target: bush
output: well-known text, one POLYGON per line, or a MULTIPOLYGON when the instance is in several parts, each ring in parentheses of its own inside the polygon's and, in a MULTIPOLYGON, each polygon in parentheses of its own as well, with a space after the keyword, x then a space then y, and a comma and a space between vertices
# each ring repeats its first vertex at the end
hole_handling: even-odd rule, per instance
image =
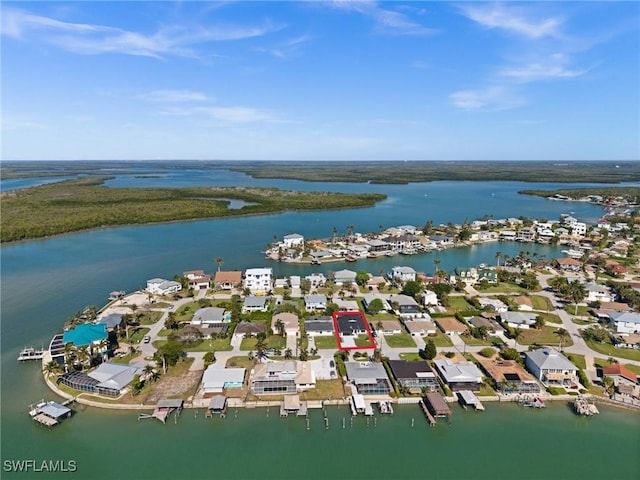
POLYGON ((486 347, 479 351, 480 355, 481 355, 486 358, 492 358, 496 351, 494 348, 488 347, 486 347))
POLYGON ((449 351, 450 352, 446 352, 445 355, 447 358, 451 358, 455 357, 455 352, 449 351))

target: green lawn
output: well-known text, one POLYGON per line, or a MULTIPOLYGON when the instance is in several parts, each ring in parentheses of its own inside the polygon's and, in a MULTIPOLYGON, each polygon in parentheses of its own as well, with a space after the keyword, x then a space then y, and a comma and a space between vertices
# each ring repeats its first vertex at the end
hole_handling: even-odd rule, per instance
POLYGON ((474 337, 471 335, 460 335, 460 337, 465 343, 466 344, 472 346, 491 346, 494 344, 493 343, 490 338, 489 338, 485 340, 478 338, 474 337))
POLYGON ((422 359, 418 353, 400 353, 399 355, 400 359, 407 361, 424 361, 426 360, 422 359))
POLYGON ((450 338, 442 332, 438 331, 435 335, 431 335, 423 337, 425 343, 432 340, 437 347, 445 347, 454 346, 450 338))
POLYGON ((175 312, 175 317, 178 322, 190 322, 193 318, 195 312, 201 308, 197 301, 193 301, 183 305, 178 308, 175 312))
POLYGON ((258 362, 254 359, 250 360, 247 356, 235 356, 228 359, 225 366, 227 368, 231 368, 233 367, 250 369, 258 362))
POLYGON ((554 314, 548 313, 542 313, 538 312, 537 315, 542 318, 545 322, 546 323, 561 325, 562 321, 559 316, 554 314))
POLYGON ((207 352, 212 350, 215 351, 229 351, 233 349, 230 344, 230 339, 214 339, 210 340, 206 339, 197 344, 189 347, 185 347, 185 351, 190 352, 207 352))
POLYGON ((384 337, 389 347, 396 348, 401 348, 416 347, 416 343, 410 335, 406 333, 401 333, 399 334, 391 335, 387 335, 384 337))
POLYGON ((596 323, 594 322, 596 321, 583 320, 576 317, 572 317, 571 320, 574 324, 581 325, 588 325, 596 323))
MULTIPOLYGON (((560 346, 560 337, 554 333, 558 328, 550 326, 545 326, 541 329, 521 329, 522 335, 520 339, 518 339, 518 343, 522 345, 529 345, 534 344, 560 346)), ((568 347, 574 344, 570 337, 567 337, 564 342, 564 347, 568 347)))
POLYGON ((337 339, 333 334, 329 336, 318 336, 314 337, 315 345, 318 350, 323 349, 331 349, 335 350, 338 348, 337 339))
POLYGON ((579 368, 586 370, 586 365, 585 356, 580 354, 569 353, 571 354, 566 354, 566 357, 579 368))
POLYGON ((564 310, 571 315, 575 315, 583 317, 591 317, 590 311, 591 311, 590 307, 589 307, 582 305, 578 305, 576 314, 576 306, 573 304, 569 304, 565 305, 564 310))
POLYGON ((640 361, 640 351, 632 349, 624 348, 618 348, 613 345, 608 341, 605 343, 600 343, 590 340, 585 340, 588 346, 593 350, 608 356, 615 357, 623 358, 636 361, 640 361))
POLYGON ((371 340, 367 334, 361 334, 360 336, 359 334, 355 341, 356 346, 361 347, 373 346, 372 345, 371 340))
POLYGON ((163 312, 157 311, 145 311, 139 309, 136 313, 136 318, 138 322, 142 325, 151 325, 156 323, 162 316, 163 312))
POLYGON ((547 311, 553 310, 553 305, 551 301, 547 297, 536 295, 532 295, 528 297, 531 301, 534 310, 547 311))
POLYGON ((480 388, 479 392, 476 394, 479 396, 495 396, 496 394, 495 390, 490 386, 486 384, 483 383, 480 388))
POLYGON ((460 296, 449 296, 449 302, 450 308, 456 311, 465 311, 472 310, 475 308, 468 303, 464 297, 460 296))
POLYGON ((478 290, 484 293, 523 293, 527 290, 523 288, 516 284, 502 282, 496 283, 498 284, 488 286, 486 289, 478 290))
MULTIPOLYGON (((286 339, 283 337, 277 335, 273 335, 266 338, 265 342, 267 346, 267 348, 271 348, 284 350, 286 347, 286 339)), ((252 337, 250 338, 243 338, 241 343, 240 350, 247 351, 255 350, 255 347, 258 341, 256 337, 252 337)))
POLYGON ((140 343, 141 339, 151 330, 148 328, 142 327, 138 327, 131 331, 130 329, 129 338, 129 343, 133 344, 140 343))

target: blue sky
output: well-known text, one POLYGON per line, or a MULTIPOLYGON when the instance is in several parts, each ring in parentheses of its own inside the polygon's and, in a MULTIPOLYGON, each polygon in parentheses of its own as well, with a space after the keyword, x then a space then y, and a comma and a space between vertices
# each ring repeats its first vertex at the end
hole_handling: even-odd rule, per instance
POLYGON ((640 7, 638 2, 420 2, 416 1, 230 2, 2 2, 2 159, 134 159, 401 160, 640 160, 640 7))

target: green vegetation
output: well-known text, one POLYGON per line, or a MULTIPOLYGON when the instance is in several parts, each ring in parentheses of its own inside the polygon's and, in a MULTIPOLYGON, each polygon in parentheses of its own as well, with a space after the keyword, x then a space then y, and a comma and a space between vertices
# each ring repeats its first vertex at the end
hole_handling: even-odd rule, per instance
POLYGON ((546 297, 538 295, 532 295, 528 298, 532 301, 532 306, 534 310, 547 311, 553 310, 553 305, 551 301, 546 297))
POLYGON ((401 334, 389 335, 385 335, 385 340, 390 348, 401 348, 416 347, 416 343, 410 335, 406 333, 399 333, 401 334))
POLYGON ((361 347, 365 347, 370 346, 372 345, 371 340, 367 334, 360 334, 355 340, 355 342, 356 346, 361 347))
POLYGON ((300 399, 304 401, 307 400, 313 400, 336 399, 345 397, 345 394, 342 379, 334 379, 332 380, 317 380, 315 388, 305 392, 300 392, 300 399))
POLYGON ((450 308, 456 311, 463 311, 472 310, 473 306, 469 304, 463 296, 449 296, 450 308))
POLYGON ((573 315, 583 317, 590 317, 590 314, 591 308, 587 306, 582 305, 578 305, 577 308, 573 305, 565 305, 564 310, 571 315, 573 315))
POLYGON ((506 282, 499 282, 496 284, 490 284, 480 289, 483 293, 523 293, 528 291, 516 283, 506 282))
POLYGON ((337 341, 336 337, 333 335, 328 336, 318 336, 314 337, 315 344, 317 349, 332 349, 334 350, 338 348, 337 341))
POLYGON ((247 356, 236 356, 228 359, 225 366, 227 368, 246 368, 248 369, 253 368, 257 361, 255 359, 251 359, 247 356))
MULTIPOLYGON (((626 348, 618 348, 613 345, 607 336, 602 343, 592 338, 585 338, 586 345, 593 350, 608 356, 623 358, 636 361, 640 361, 640 351, 626 348)), ((583 336, 584 338, 584 331, 583 336)))
POLYGON ((557 195, 562 195, 573 199, 577 199, 592 195, 604 197, 625 197, 630 201, 635 203, 640 201, 640 188, 636 187, 606 187, 604 188, 590 187, 585 188, 571 189, 543 190, 523 190, 519 192, 521 194, 537 196, 548 198, 557 195))
POLYGON ((242 187, 220 188, 110 188, 103 185, 107 177, 98 177, 70 180, 18 190, 0 196, 0 242, 6 242, 30 239, 101 227, 152 223, 243 215, 272 213, 293 210, 322 210, 371 206, 385 198, 383 194, 347 194, 332 192, 307 192, 285 191, 273 188, 248 188, 242 187), (242 208, 228 209, 228 200, 241 200, 247 203, 242 208))
POLYGON ((538 317, 542 319, 545 323, 549 323, 561 325, 562 321, 559 316, 555 314, 547 313, 537 312, 538 317))
MULTIPOLYGON (((561 341, 560 335, 557 333, 557 328, 550 326, 545 326, 540 329, 522 329, 517 342, 522 345, 530 345, 534 344, 543 345, 560 345, 561 341)), ((567 336, 564 341, 564 347, 568 347, 574 344, 570 336, 567 336)))
POLYGON ((579 368, 585 370, 587 369, 586 365, 585 356, 580 354, 576 354, 570 353, 572 354, 567 354, 566 357, 575 365, 579 368))
POLYGON ((557 387, 549 386, 548 388, 547 386, 547 391, 552 395, 563 395, 567 393, 565 389, 561 387, 557 387))
POLYGON ((432 340, 436 347, 445 347, 454 346, 450 338, 450 337, 439 331, 434 335, 430 335, 423 337, 426 344, 430 340, 432 340))
POLYGON ((400 352, 399 357, 401 360, 410 361, 423 361, 424 359, 417 353, 401 353, 400 352))
POLYGON ((142 339, 150 330, 149 328, 145 328, 140 327, 133 329, 133 331, 130 330, 130 334, 129 341, 132 344, 139 343, 142 339))
MULTIPOLYGON (((265 341, 266 348, 278 349, 282 350, 286 348, 286 339, 283 337, 277 335, 273 335, 266 338, 265 341)), ((258 342, 258 338, 254 337, 248 338, 243 338, 241 343, 240 350, 247 351, 255 350, 258 342)))

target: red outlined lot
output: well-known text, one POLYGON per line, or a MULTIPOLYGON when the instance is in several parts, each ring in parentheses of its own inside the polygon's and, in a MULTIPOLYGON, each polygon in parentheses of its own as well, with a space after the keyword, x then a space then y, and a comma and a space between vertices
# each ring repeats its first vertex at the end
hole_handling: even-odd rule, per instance
POLYGON ((359 311, 341 311, 332 313, 333 324, 339 350, 365 350, 370 349, 372 350, 376 348, 376 343, 371 331, 368 321, 363 313, 359 311), (366 333, 369 338, 370 346, 358 346, 344 345, 342 344, 338 319, 342 316, 351 316, 349 317, 357 316, 361 317, 366 333))

